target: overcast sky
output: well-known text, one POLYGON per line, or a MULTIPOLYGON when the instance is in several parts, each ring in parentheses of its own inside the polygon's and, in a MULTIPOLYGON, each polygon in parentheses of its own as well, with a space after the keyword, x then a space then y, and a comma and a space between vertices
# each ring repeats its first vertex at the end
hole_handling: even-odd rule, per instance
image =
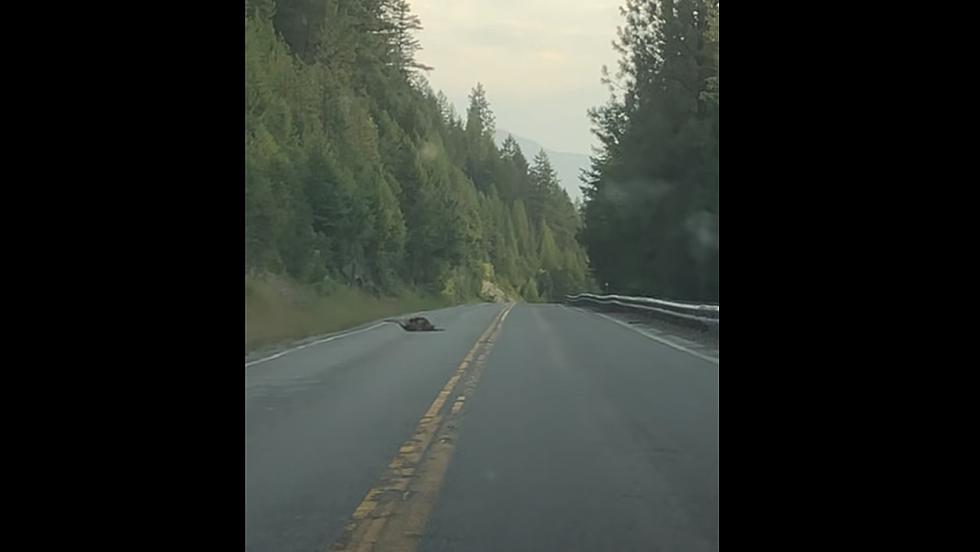
POLYGON ((424 28, 418 35, 423 47, 417 56, 419 61, 436 68, 427 76, 434 90, 442 90, 464 116, 468 93, 478 81, 484 84, 498 127, 531 139, 552 150, 588 154, 594 141, 586 114, 587 108, 605 102, 609 91, 599 82, 601 66, 605 64, 614 70, 617 58, 610 44, 621 19, 617 9, 623 0, 410 0, 414 12, 420 16, 424 28))

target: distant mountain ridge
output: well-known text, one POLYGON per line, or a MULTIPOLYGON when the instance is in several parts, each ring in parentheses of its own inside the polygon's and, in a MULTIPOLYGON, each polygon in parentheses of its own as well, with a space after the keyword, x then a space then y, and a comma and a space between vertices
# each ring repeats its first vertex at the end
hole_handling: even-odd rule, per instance
POLYGON ((527 160, 531 162, 534 156, 542 149, 546 152, 563 188, 573 201, 581 199, 582 195, 580 188, 582 184, 579 178, 581 170, 589 168, 589 155, 575 153, 559 152, 549 149, 532 140, 510 133, 505 130, 499 129, 495 131, 495 138, 498 148, 509 134, 513 136, 527 160))

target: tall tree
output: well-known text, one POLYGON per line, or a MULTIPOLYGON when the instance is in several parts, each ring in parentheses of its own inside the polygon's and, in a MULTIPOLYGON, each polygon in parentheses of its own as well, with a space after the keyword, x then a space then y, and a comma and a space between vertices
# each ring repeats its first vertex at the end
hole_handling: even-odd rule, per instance
POLYGON ((467 112, 467 117, 465 130, 466 144, 469 153, 466 164, 466 172, 476 185, 479 190, 487 192, 492 184, 493 176, 493 165, 498 153, 494 141, 494 117, 487 99, 485 90, 482 84, 478 83, 469 96, 470 102, 467 112))
POLYGON ((495 128, 495 119, 491 109, 486 95, 486 91, 481 83, 477 83, 469 97, 470 104, 467 113, 466 131, 468 136, 471 136, 473 140, 480 138, 493 139, 495 128))
MULTIPOLYGON (((433 92, 413 58, 420 46, 413 35, 421 25, 400 0, 250 0, 246 2, 245 163, 245 236, 246 270, 280 273, 305 282, 336 281, 384 294, 407 286, 441 293, 459 300, 478 296, 487 278, 531 300, 555 299, 562 274, 584 274, 588 260, 578 243, 569 239, 561 217, 568 196, 550 193, 533 198, 530 168, 513 139, 501 153, 493 143, 493 115, 482 84, 475 87, 464 124, 443 94, 433 92), (524 203, 533 203, 549 220, 529 217, 524 203), (542 250, 550 269, 539 283, 542 250)), ((553 171, 542 171, 544 188, 552 189, 553 171)))
POLYGON ((386 0, 381 6, 382 18, 389 54, 394 64, 401 70, 408 73, 414 70, 431 70, 431 67, 416 61, 416 53, 422 49, 421 43, 414 34, 423 29, 420 18, 412 12, 408 0, 386 0))
POLYGON ((718 3, 694 0, 628 0, 622 11, 626 21, 619 31, 615 46, 620 55, 619 70, 615 76, 604 75, 612 93, 609 103, 590 111, 594 131, 601 144, 584 179, 584 227, 580 235, 589 252, 592 267, 601 281, 624 292, 704 300, 718 300, 718 3))

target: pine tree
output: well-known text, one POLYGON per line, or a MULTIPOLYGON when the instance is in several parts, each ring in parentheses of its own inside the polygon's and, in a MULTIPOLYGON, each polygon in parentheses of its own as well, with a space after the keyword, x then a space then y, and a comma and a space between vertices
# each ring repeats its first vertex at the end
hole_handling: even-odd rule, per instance
POLYGON ((464 124, 444 94, 433 92, 413 61, 419 45, 413 34, 421 25, 401 0, 283 0, 279 3, 251 0, 246 2, 245 163, 245 246, 247 271, 280 273, 305 282, 332 280, 382 293, 408 286, 442 293, 459 300, 478 295, 482 279, 490 278, 532 300, 553 299, 558 290, 585 285, 577 275, 587 273, 587 258, 574 238, 575 208, 560 188, 548 163, 532 170, 513 138, 499 152, 493 141, 494 118, 482 84, 475 87, 464 124), (539 281, 543 255, 550 271, 539 281), (526 205, 534 203, 535 215, 530 217, 526 205))
POLYGON ((381 7, 383 30, 390 58, 395 66, 407 74, 415 70, 429 71, 433 68, 416 61, 416 53, 422 49, 420 41, 414 34, 423 29, 420 18, 412 12, 408 0, 386 0, 381 7))
POLYGON ((718 300, 718 125, 717 2, 690 0, 628 1, 623 11, 625 23, 619 30, 615 48, 622 55, 616 76, 605 75, 612 93, 609 103, 589 111, 600 146, 585 177, 582 240, 588 249, 591 264, 600 280, 625 293, 654 294, 693 299, 718 300))

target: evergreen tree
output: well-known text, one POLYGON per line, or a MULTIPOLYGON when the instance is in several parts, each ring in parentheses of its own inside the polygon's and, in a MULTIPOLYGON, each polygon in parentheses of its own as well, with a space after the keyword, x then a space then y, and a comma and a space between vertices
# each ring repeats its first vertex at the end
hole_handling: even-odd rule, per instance
MULTIPOLYGON (((382 293, 409 286, 443 293, 458 300, 478 296, 483 279, 492 279, 532 300, 554 300, 563 274, 587 275, 587 256, 574 238, 576 210, 560 188, 546 159, 530 167, 513 138, 499 152, 493 141, 494 117, 481 84, 474 88, 465 124, 443 94, 431 91, 414 57, 420 46, 414 34, 422 25, 404 0, 250 0, 246 2, 245 165, 245 252, 248 271, 282 273, 307 283, 330 279, 382 293), (549 270, 541 274, 543 257, 549 270)), ((585 277, 576 277, 572 286, 587 287, 585 277)))
POLYGON ((623 293, 649 294, 695 300, 718 300, 718 219, 719 211, 718 128, 719 106, 718 67, 718 3, 695 0, 628 0, 622 10, 626 23, 619 29, 616 47, 621 57, 617 75, 604 74, 613 95, 608 103, 590 111, 594 131, 601 144, 584 179, 583 225, 580 236, 589 253, 591 266, 600 281, 623 293))

